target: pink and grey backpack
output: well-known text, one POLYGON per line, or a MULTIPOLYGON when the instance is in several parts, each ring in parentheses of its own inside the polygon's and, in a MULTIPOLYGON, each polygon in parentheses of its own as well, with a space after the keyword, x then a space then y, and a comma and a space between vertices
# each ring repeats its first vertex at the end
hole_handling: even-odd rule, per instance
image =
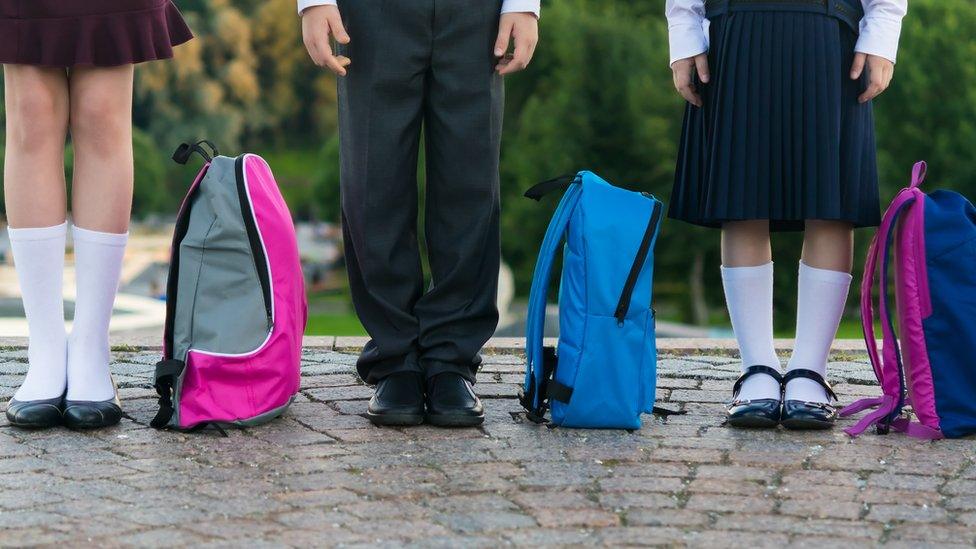
POLYGON ((189 190, 177 216, 166 295, 167 307, 162 360, 156 365, 155 384, 161 409, 151 423, 152 427, 191 430, 211 425, 254 426, 283 414, 299 391, 301 346, 307 315, 303 275, 292 217, 266 161, 251 153, 232 158, 218 155, 215 147, 205 140, 193 145, 182 144, 173 158, 184 165, 195 151, 207 160, 189 190), (212 154, 201 147, 209 144, 212 154))
POLYGON ((956 438, 976 433, 976 259, 976 210, 967 199, 955 192, 939 190, 926 194, 919 189, 926 175, 926 163, 920 162, 914 167, 911 185, 899 192, 888 209, 868 253, 861 293, 861 307, 864 335, 872 365, 883 392, 883 396, 861 400, 842 409, 841 415, 846 416, 868 409, 874 410, 845 432, 855 437, 874 424, 881 434, 893 430, 924 439, 956 438), (879 264, 881 273, 878 306, 883 336, 883 347, 880 357, 874 331, 873 287, 879 264), (890 312, 889 265, 894 258, 896 314, 890 312), (916 419, 911 419, 903 409, 910 405, 916 419), (896 337, 894 315, 896 319, 900 337, 896 337))

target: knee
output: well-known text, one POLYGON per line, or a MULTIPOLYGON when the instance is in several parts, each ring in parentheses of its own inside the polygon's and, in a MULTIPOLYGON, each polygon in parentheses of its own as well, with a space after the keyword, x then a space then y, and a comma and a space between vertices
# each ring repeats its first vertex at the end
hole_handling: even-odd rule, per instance
POLYGON ((118 151, 120 146, 131 144, 131 113, 126 107, 127 103, 115 101, 112 97, 107 95, 83 97, 73 101, 71 109, 71 132, 75 147, 97 154, 102 153, 111 154, 118 151))
POLYGON ((67 109, 57 94, 39 87, 29 93, 9 95, 6 102, 7 130, 7 144, 21 154, 31 154, 63 149, 67 123, 67 109))

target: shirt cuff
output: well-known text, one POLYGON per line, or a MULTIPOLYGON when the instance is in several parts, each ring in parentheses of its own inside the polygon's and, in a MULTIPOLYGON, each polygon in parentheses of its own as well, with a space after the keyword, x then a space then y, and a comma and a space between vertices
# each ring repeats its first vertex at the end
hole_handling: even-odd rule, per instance
POLYGON ((689 24, 683 24, 679 25, 672 25, 669 29, 670 55, 670 65, 679 60, 695 56, 708 51, 708 40, 704 31, 703 25, 689 24))
POLYGON ((501 11, 501 13, 525 12, 532 13, 538 17, 540 16, 541 6, 541 0, 504 0, 501 11))
POLYGON ((298 0, 298 13, 301 14, 305 9, 316 6, 325 5, 337 5, 337 0, 298 0))
POLYGON ((855 47, 856 52, 879 56, 889 60, 895 64, 901 30, 901 21, 877 17, 875 18, 866 18, 862 21, 860 34, 855 47))

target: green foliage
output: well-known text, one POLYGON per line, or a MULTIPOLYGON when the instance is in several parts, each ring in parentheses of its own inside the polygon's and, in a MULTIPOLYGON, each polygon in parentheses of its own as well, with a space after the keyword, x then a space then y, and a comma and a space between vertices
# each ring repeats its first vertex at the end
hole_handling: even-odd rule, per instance
MULTIPOLYGON (((632 2, 625 0, 561 0, 547 3, 541 22, 541 42, 531 68, 507 80, 506 122, 502 160, 502 221, 504 257, 515 270, 518 292, 527 292, 538 246, 556 200, 554 196, 539 204, 520 197, 536 181, 589 168, 617 183, 669 199, 684 103, 673 90, 668 62, 667 28, 661 2, 632 2)), ((137 69, 134 141, 137 167, 135 214, 172 213, 199 166, 179 167, 168 161, 170 151, 181 141, 208 136, 230 155, 247 149, 267 156, 296 218, 338 220, 339 173, 335 78, 306 59, 293 2, 250 0, 187 0, 179 3, 198 39, 178 48, 175 61, 146 64, 137 69)), ((971 0, 913 0, 903 31, 898 64, 892 86, 875 104, 883 202, 906 183, 912 161, 924 158, 930 163, 930 188, 944 185, 976 199, 976 167, 971 152, 976 142, 976 4, 971 0)), ((718 233, 668 220, 660 237, 656 259, 656 296, 661 313, 676 320, 708 322, 724 314, 718 268, 718 233), (695 289, 706 310, 695 306, 695 289), (693 265, 703 265, 697 276, 693 265)), ((791 329, 795 310, 795 280, 801 240, 796 234, 774 237, 777 272, 777 327, 785 333, 791 329)), ((859 231, 856 265, 860 266, 869 231, 859 231)))

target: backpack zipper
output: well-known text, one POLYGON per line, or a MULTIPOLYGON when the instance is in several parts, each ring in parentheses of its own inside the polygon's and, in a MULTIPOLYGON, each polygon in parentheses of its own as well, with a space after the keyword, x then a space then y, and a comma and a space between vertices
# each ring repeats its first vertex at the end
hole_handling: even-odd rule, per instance
POLYGON ((267 259, 262 245, 245 185, 244 172, 244 159, 246 155, 240 155, 235 160, 235 167, 237 188, 243 221, 247 234, 258 277, 260 282, 265 306, 265 310, 268 326, 272 325, 273 320, 271 290, 267 259))
POLYGON ((662 204, 647 193, 641 193, 653 201, 653 211, 629 273, 615 311, 614 316, 617 320, 618 326, 623 324, 630 305, 631 298, 634 291, 640 274, 647 259, 661 215, 662 204))

